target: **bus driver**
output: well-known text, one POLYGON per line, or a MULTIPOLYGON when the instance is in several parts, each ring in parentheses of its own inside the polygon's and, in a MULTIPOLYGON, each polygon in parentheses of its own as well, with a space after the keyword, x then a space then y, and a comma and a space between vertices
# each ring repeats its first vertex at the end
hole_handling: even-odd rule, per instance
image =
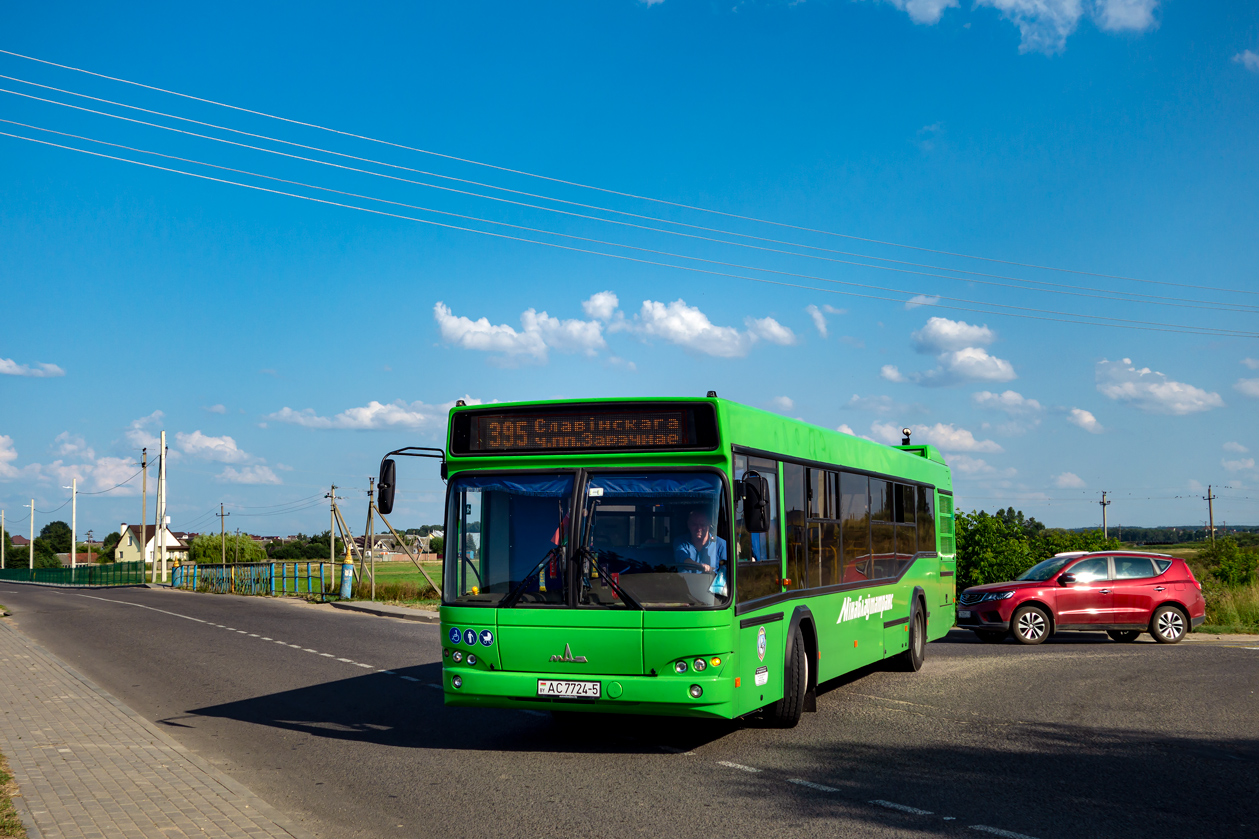
MULTIPOLYGON (((678 565, 698 565, 703 572, 715 572, 727 562, 727 546, 725 540, 712 534, 711 529, 711 518, 708 512, 700 507, 690 511, 687 518, 686 535, 674 545, 674 557, 678 565)), ((690 568, 679 568, 680 571, 694 571, 690 568)))

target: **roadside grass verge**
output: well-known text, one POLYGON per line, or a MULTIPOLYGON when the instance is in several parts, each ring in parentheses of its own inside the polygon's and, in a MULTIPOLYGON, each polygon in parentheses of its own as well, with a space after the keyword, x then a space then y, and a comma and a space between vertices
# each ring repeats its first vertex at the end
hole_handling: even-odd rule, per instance
POLYGON ((4 839, 26 839, 27 833, 12 803, 12 797, 17 794, 17 785, 8 770, 7 763, 2 753, 0 755, 0 836, 4 839))
POLYGON ((1259 634, 1259 581, 1245 586, 1231 588, 1204 586, 1207 603, 1206 622, 1196 630, 1213 634, 1259 634))
MULTIPOLYGON (((437 592, 410 562, 403 563, 377 564, 376 569, 376 585, 375 598, 377 602, 414 606, 437 605, 439 601, 437 592)), ((357 601, 371 597, 371 579, 365 572, 355 584, 354 597, 357 601)), ((425 564, 425 571, 436 580, 440 580, 441 564, 425 564)))

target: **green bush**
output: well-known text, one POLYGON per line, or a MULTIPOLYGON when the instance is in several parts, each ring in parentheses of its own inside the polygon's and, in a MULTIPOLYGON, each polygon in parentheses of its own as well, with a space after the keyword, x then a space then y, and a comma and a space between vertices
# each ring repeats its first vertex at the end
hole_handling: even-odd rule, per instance
POLYGON ((237 561, 244 563, 265 562, 269 560, 264 549, 246 534, 228 534, 221 540, 220 535, 202 534, 193 538, 189 546, 189 558, 194 562, 201 564, 218 564, 223 562, 223 548, 225 544, 226 562, 233 563, 237 561))
POLYGON ((1058 553, 1073 551, 1089 551, 1120 548, 1118 539, 1104 539, 1099 531, 1075 532, 1057 529, 1048 529, 1034 518, 1026 518, 1022 512, 1009 508, 990 515, 983 510, 972 513, 958 512, 956 516, 957 584, 959 590, 972 586, 1011 580, 1035 564, 1058 553))
POLYGON ((1243 551, 1233 537, 1222 537, 1198 551, 1196 559, 1199 566, 1226 587, 1239 587, 1248 585, 1255 580, 1256 566, 1259 562, 1259 555, 1251 549, 1243 551))

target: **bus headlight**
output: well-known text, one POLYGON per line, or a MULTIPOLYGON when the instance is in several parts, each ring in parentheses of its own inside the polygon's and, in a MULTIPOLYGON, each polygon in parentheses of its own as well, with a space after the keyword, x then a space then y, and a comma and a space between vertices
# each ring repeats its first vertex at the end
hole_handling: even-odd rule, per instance
POLYGON ((700 672, 704 671, 708 667, 706 660, 703 658, 698 658, 694 661, 693 666, 695 671, 700 672))
POLYGON ((455 650, 452 656, 454 662, 458 663, 463 660, 463 655, 461 651, 455 650))
POLYGON ((477 661, 477 657, 473 654, 469 654, 467 657, 467 663, 470 665, 475 665, 477 661))
POLYGON ((689 691, 691 697, 697 699, 703 696, 703 688, 699 685, 695 684, 690 686, 689 691))
POLYGON ((462 679, 460 675, 456 675, 452 677, 452 686, 457 689, 461 688, 462 684, 462 679))
POLYGON ((687 661, 682 660, 675 663, 675 672, 680 674, 686 672, 688 668, 687 661))

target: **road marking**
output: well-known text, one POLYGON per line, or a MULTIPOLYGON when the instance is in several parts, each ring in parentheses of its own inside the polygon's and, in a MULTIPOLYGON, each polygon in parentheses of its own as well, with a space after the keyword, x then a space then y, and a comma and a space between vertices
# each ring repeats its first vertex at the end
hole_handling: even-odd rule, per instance
POLYGON ((352 663, 352 660, 347 658, 340 658, 340 657, 335 660, 346 663, 352 663))
POLYGON ((407 676, 401 676, 400 679, 411 682, 419 682, 419 679, 413 677, 407 676))
POLYGON ((794 784, 824 792, 835 792, 839 791, 838 789, 808 781, 801 779, 788 779, 788 782, 794 784))
POLYGON ((668 753, 689 756, 693 756, 695 753, 691 751, 684 750, 680 748, 666 745, 658 745, 658 748, 668 753))
POLYGON ((209 621, 204 620, 140 604, 83 594, 73 592, 73 596, 76 596, 124 605, 128 605, 153 611, 209 625, 209 621))
MULTIPOLYGON (((932 815, 932 812, 910 806, 879 799, 869 801, 869 803, 886 808, 917 815, 932 815)), ((1028 839, 1026 836, 1022 839, 1028 839)))
POLYGON ((334 657, 333 654, 327 653, 321 653, 319 654, 323 657, 334 657))
POLYGON ((250 633, 249 636, 250 637, 257 638, 261 637, 257 634, 250 633))
POLYGON ((994 835, 1004 837, 1007 839, 1037 839, 1028 835, 1005 830, 985 825, 970 825, 970 829, 988 833, 994 835))
POLYGON ((265 637, 261 637, 261 640, 268 641, 270 641, 275 640, 269 637, 267 637, 263 636, 265 637))
POLYGON ((301 645, 293 644, 287 644, 286 646, 297 649, 303 649, 299 646, 301 645))
POLYGON ((545 717, 549 716, 546 712, 542 712, 534 710, 522 709, 521 708, 521 712, 529 715, 541 717, 545 717))
POLYGON ((758 773, 762 771, 760 769, 728 761, 718 761, 719 764, 727 767, 749 772, 754 773, 758 773))
POLYGON ((390 675, 395 675, 397 674, 393 671, 389 670, 382 670, 384 669, 377 671, 383 674, 390 675))
POLYGON ((370 669, 374 669, 373 665, 361 663, 351 662, 360 667, 370 669))
POLYGON ((304 652, 305 651, 311 653, 317 653, 318 651, 313 649, 307 648, 302 648, 304 652))
POLYGON ((427 687, 434 688, 440 690, 444 690, 443 686, 439 684, 433 683, 426 683, 425 686, 427 687))

